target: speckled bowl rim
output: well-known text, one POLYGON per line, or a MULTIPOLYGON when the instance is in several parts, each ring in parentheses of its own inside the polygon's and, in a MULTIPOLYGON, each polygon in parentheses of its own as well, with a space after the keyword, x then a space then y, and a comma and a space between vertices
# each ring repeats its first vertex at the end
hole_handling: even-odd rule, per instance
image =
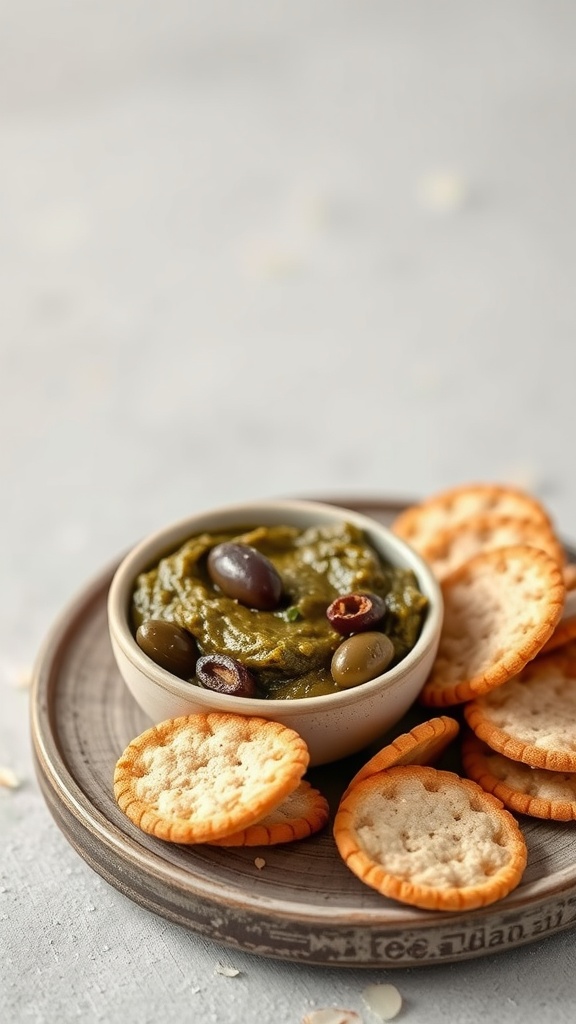
POLYGON ((262 499, 211 508, 177 520, 147 535, 125 555, 115 572, 109 589, 107 605, 109 629, 121 651, 136 669, 170 695, 205 706, 206 711, 226 711, 269 717, 274 703, 289 704, 291 712, 306 715, 329 709, 354 705, 378 692, 387 692, 405 683, 438 639, 443 619, 443 601, 441 588, 432 571, 418 553, 381 523, 367 515, 334 504, 303 499, 262 499), (150 660, 138 646, 132 633, 128 616, 130 600, 137 576, 155 565, 160 558, 174 551, 188 538, 203 531, 258 525, 279 525, 280 518, 273 524, 262 520, 262 515, 277 516, 283 510, 288 524, 294 514, 327 520, 349 522, 361 528, 372 543, 377 535, 379 554, 398 566, 410 569, 415 573, 420 588, 428 599, 429 607, 420 635, 412 651, 391 670, 359 686, 335 693, 278 701, 268 698, 243 698, 240 709, 237 697, 195 687, 191 696, 189 683, 176 677, 150 660))

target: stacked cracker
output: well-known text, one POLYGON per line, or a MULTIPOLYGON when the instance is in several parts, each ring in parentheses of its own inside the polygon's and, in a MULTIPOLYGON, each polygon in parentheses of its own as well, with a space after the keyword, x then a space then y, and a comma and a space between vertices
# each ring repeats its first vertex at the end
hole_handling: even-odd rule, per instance
POLYGON ((574 566, 566 564, 565 553, 545 508, 533 498, 511 488, 484 486, 458 488, 435 497, 401 514, 392 528, 420 550, 440 578, 447 612, 436 663, 422 693, 422 702, 433 707, 460 703, 471 732, 464 738, 462 754, 465 773, 516 813, 568 821, 576 817, 576 720, 576 657, 571 643, 576 635, 576 616, 573 611, 574 566), (441 524, 431 536, 429 521, 441 524))
POLYGON ((521 880, 527 861, 526 845, 518 824, 501 802, 478 785, 453 773, 430 767, 459 732, 459 722, 445 715, 423 723, 399 737, 372 757, 352 779, 340 803, 334 822, 334 837, 340 854, 349 868, 365 883, 386 896, 426 909, 448 911, 468 910, 489 904, 507 895, 521 880))
POLYGON ((423 704, 439 707, 463 703, 504 684, 536 656, 576 636, 576 616, 564 616, 567 586, 573 570, 566 567, 564 552, 545 508, 532 497, 519 491, 491 484, 451 489, 406 510, 393 524, 392 530, 412 545, 429 563, 441 582, 445 606, 445 618, 438 656, 422 696, 423 704))
POLYGON ((302 778, 309 764, 309 753, 304 740, 290 728, 262 718, 223 713, 205 713, 171 719, 147 730, 131 742, 117 762, 114 777, 114 793, 120 808, 142 830, 166 841, 185 844, 205 843, 224 846, 270 845, 304 838, 323 827, 329 818, 326 798, 302 778))
POLYGON ((383 893, 419 906, 438 909, 469 909, 500 899, 519 883, 526 863, 526 846, 519 825, 508 811, 562 821, 576 818, 576 670, 574 597, 575 571, 569 564, 546 510, 534 498, 515 489, 487 484, 445 491, 402 513, 391 527, 429 562, 441 584, 445 606, 445 619, 436 661, 421 694, 422 705, 444 709, 459 705, 469 729, 462 742, 462 763, 467 779, 421 766, 438 756, 438 731, 449 743, 455 730, 445 717, 424 724, 431 746, 415 744, 412 732, 377 754, 350 783, 335 820, 335 838, 341 854, 357 876, 383 893))

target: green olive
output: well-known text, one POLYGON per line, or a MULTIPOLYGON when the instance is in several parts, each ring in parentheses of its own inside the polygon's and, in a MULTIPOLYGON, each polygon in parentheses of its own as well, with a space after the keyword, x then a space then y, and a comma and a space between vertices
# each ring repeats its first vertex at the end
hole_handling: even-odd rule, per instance
POLYGON ((386 670, 394 656, 394 645, 387 635, 380 632, 371 631, 356 634, 348 638, 336 649, 331 662, 331 674, 336 684, 341 688, 350 688, 375 678, 386 670))
POLYGON ((188 679, 194 676, 198 653, 195 639, 188 631, 169 621, 158 619, 151 619, 144 622, 138 629, 136 635, 136 640, 139 646, 148 657, 161 667, 181 678, 188 679))

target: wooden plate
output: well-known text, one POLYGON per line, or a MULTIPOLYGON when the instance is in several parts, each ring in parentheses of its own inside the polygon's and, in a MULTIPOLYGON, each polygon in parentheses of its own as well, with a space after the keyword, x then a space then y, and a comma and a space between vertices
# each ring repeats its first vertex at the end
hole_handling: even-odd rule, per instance
MULTIPOLYGON (((123 684, 113 658, 107 632, 106 597, 113 570, 109 569, 78 596, 52 631, 38 659, 33 686, 31 724, 37 775, 50 811, 70 843, 101 876, 136 903, 217 942, 263 956, 339 966, 412 966, 471 958, 528 943, 576 924, 576 825, 521 819, 529 850, 528 868, 521 885, 505 900, 473 913, 453 914, 421 911, 389 901, 358 881, 338 857, 329 826, 323 834, 298 843, 264 849, 185 847, 163 843, 137 830, 118 809, 112 793, 113 766, 126 745, 150 724, 123 684), (266 860, 259 869, 257 858, 266 860)), ((310 772, 311 779, 329 798, 334 809, 345 785, 363 759, 351 758, 310 772)), ((342 503, 388 523, 399 508, 389 503, 345 499, 342 503)), ((395 732, 402 732, 430 714, 414 711, 395 732)))

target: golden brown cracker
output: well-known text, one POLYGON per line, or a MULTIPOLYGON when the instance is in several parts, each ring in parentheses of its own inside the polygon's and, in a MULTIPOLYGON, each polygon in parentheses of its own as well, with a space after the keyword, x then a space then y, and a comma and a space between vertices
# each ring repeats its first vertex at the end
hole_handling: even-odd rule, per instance
POLYGON ((576 638, 576 615, 561 619, 549 639, 543 646, 538 654, 546 655, 554 651, 561 649, 563 650, 568 643, 576 638))
POLYGON ((463 711, 467 723, 477 736, 493 749, 514 760, 521 761, 531 766, 559 772, 576 772, 576 660, 557 653, 538 658, 504 685, 477 698, 464 706, 463 711))
POLYGON ((529 518, 544 525, 553 532, 551 519, 544 507, 535 498, 521 490, 510 486, 480 483, 457 486, 437 493, 423 501, 404 510, 392 523, 391 530, 418 550, 431 541, 439 531, 477 515, 485 513, 501 516, 512 516, 523 519, 529 518))
POLYGON ((274 845, 303 839, 317 832, 326 825, 329 815, 329 805, 325 797, 307 781, 302 780, 297 788, 278 806, 257 822, 242 830, 213 841, 213 845, 226 846, 241 846, 274 845))
POLYGON ((340 805, 334 822, 334 835, 339 852, 350 869, 364 882, 384 895, 405 903, 428 909, 458 911, 485 906, 505 896, 520 882, 527 860, 526 844, 516 821, 503 807, 500 801, 469 780, 462 779, 453 773, 422 766, 397 766, 373 775, 354 786, 340 805))
POLYGON ((564 582, 567 592, 576 589, 576 563, 566 563, 563 569, 564 582))
MULTIPOLYGON (((565 659, 576 661, 576 640, 569 640, 561 646, 562 647, 552 652, 555 656, 560 656, 565 659)), ((537 657, 540 658, 540 653, 537 657)), ((546 655, 542 655, 543 658, 546 655)))
POLYGON ((517 545, 484 552, 471 559, 444 580, 441 585, 444 601, 444 619, 437 657, 421 694, 421 702, 427 706, 444 706, 464 702, 503 684, 535 657, 552 634, 562 614, 565 592, 562 574, 556 562, 541 550, 527 546, 517 545))
POLYGON ((420 553, 430 566, 439 580, 444 579, 468 560, 481 552, 512 545, 523 544, 536 547, 546 552, 560 565, 564 566, 565 558, 563 546, 551 530, 544 524, 527 517, 502 516, 491 513, 482 513, 439 531, 430 541, 421 547, 420 553))
MULTIPOLYGON (((557 625, 554 631, 539 653, 544 655, 562 648, 562 653, 566 652, 566 645, 576 638, 576 591, 572 589, 566 591, 563 611, 562 616, 557 625)), ((563 577, 566 583, 566 574, 564 571, 563 577)))
POLYGON ((491 749, 472 732, 468 732, 462 743, 462 763, 465 774, 488 792, 499 798, 505 806, 514 812, 537 818, 563 821, 574 820, 576 816, 576 773, 562 773, 531 767, 519 761, 515 761, 491 749))
POLYGON ((398 765, 432 765, 458 733, 460 727, 456 720, 447 716, 438 716, 415 726, 412 730, 398 736, 368 760, 350 781, 343 797, 359 782, 380 771, 398 765))
POLYGON ((171 842, 190 843, 206 842, 248 827, 263 817, 286 798, 298 785, 309 763, 308 749, 303 739, 291 729, 263 718, 221 713, 192 714, 166 721, 147 730, 132 741, 118 760, 114 775, 114 793, 119 806, 130 819, 144 831, 171 842))

